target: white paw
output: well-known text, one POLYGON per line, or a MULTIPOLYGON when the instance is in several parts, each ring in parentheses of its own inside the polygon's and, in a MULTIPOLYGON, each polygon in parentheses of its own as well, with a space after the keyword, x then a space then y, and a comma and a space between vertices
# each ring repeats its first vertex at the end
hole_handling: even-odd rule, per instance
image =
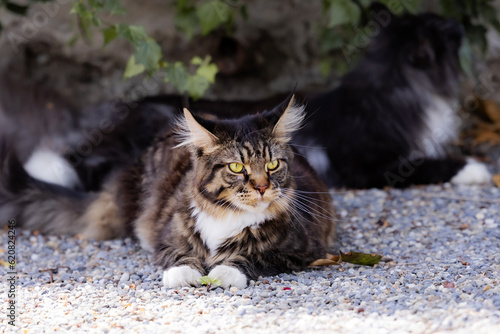
POLYGON ((466 165, 451 179, 451 182, 457 184, 480 184, 489 183, 492 177, 490 173, 485 165, 471 158, 469 158, 466 165))
POLYGON ((185 265, 182 266, 172 267, 165 271, 163 275, 163 283, 166 288, 174 288, 190 286, 199 286, 200 284, 197 280, 202 277, 201 273, 197 270, 185 265))
POLYGON ((230 287, 235 287, 239 289, 244 289, 247 285, 247 278, 241 271, 234 267, 223 265, 218 265, 211 270, 208 276, 213 279, 218 279, 222 282, 221 287, 226 289, 230 287))

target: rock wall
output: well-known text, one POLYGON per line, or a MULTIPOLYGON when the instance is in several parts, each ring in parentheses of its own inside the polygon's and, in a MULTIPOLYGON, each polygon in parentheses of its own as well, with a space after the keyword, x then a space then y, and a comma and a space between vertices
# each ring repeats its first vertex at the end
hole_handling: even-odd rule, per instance
MULTIPOLYGON (((113 20, 146 26, 147 32, 159 42, 168 60, 188 61, 195 55, 212 55, 220 69, 216 83, 206 94, 206 98, 243 99, 260 99, 274 94, 287 92, 297 84, 301 90, 324 90, 335 85, 334 77, 324 78, 319 70, 316 24, 321 15, 321 1, 282 0, 278 1, 256 0, 247 0, 249 20, 245 20, 238 16, 233 37, 229 38, 221 31, 217 31, 206 37, 198 37, 190 41, 173 27, 174 1, 156 0, 135 1, 123 0, 127 12, 126 16, 116 16, 113 20)), ((0 38, 0 73, 52 88, 73 101, 77 106, 95 104, 105 100, 122 96, 133 99, 145 94, 152 95, 176 91, 172 87, 159 81, 150 81, 146 85, 140 77, 127 80, 122 80, 123 70, 131 50, 126 42, 118 40, 104 48, 98 32, 90 45, 81 39, 72 46, 68 45, 75 35, 79 35, 75 16, 69 13, 71 6, 71 0, 55 0, 51 3, 33 6, 25 18, 8 14, 4 10, 0 14, 0 21, 5 26, 0 38)), ((483 81, 492 86, 495 79, 495 73, 500 73, 500 36, 490 31, 489 38, 491 45, 486 61, 478 61, 477 75, 467 80, 468 95, 472 94, 483 81)), ((432 9, 436 2, 427 1, 424 8, 432 9)), ((496 98, 497 87, 488 97, 496 98)), ((235 10, 239 7, 236 1, 235 10)))

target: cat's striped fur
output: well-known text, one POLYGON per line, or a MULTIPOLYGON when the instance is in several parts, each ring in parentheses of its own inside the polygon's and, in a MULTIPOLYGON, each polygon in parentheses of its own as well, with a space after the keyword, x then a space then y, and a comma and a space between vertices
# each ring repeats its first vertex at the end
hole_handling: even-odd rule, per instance
POLYGON ((136 164, 119 173, 96 195, 78 196, 34 180, 23 174, 23 186, 15 189, 3 178, 0 212, 2 218, 6 212, 26 226, 50 232, 82 233, 86 236, 99 239, 116 237, 132 233, 139 239, 143 247, 153 251, 156 263, 165 269, 164 282, 167 287, 198 284, 197 278, 207 274, 222 281, 224 287, 234 286, 244 287, 247 279, 304 269, 311 262, 322 257, 333 244, 335 232, 333 207, 327 189, 304 159, 293 151, 288 142, 303 120, 303 108, 295 105, 292 97, 272 111, 228 121, 210 121, 194 117, 187 110, 175 133, 169 133, 158 138, 155 143, 136 164), (63 197, 69 204, 60 209, 53 203, 63 197), (230 170, 230 163, 240 164, 243 168, 240 173, 230 170), (36 214, 37 208, 43 212, 51 212, 49 221, 36 214), (268 163, 277 161, 271 170, 268 163))

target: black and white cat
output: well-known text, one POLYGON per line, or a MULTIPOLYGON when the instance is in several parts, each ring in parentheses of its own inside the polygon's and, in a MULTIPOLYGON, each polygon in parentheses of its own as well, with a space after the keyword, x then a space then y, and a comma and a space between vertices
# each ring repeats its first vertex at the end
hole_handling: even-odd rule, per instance
POLYGON ((457 140, 460 123, 456 110, 458 106, 459 52, 464 33, 463 28, 457 21, 430 14, 394 16, 383 5, 374 5, 371 10, 373 17, 386 17, 386 25, 372 40, 359 64, 342 79, 339 87, 308 101, 307 110, 309 114, 308 123, 295 138, 295 144, 329 186, 360 188, 392 186, 403 187, 415 184, 427 184, 444 182, 465 183, 487 183, 491 178, 486 166, 472 159, 449 153, 449 144, 457 140))

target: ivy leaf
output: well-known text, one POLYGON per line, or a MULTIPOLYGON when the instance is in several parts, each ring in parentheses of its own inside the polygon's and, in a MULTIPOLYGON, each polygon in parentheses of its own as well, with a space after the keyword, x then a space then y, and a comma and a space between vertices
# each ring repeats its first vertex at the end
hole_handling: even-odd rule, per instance
POLYGON ((330 5, 328 12, 329 19, 327 24, 328 28, 332 28, 341 25, 346 24, 357 25, 359 21, 361 14, 360 8, 358 7, 356 3, 350 0, 334 0, 330 5))
POLYGON ((190 96, 191 97, 196 100, 202 97, 207 89, 210 87, 210 82, 205 78, 200 76, 194 75, 196 76, 192 76, 188 77, 188 79, 186 83, 186 90, 190 96))
POLYGON ((119 36, 125 38, 131 42, 134 46, 138 45, 141 41, 145 40, 148 37, 146 32, 142 26, 130 25, 122 24, 118 24, 117 27, 117 31, 119 36))
POLYGON ((186 86, 189 74, 185 66, 182 62, 177 62, 168 65, 165 69, 166 76, 164 80, 166 82, 170 82, 178 89, 180 93, 184 93, 186 90, 186 86))
POLYGON ((212 0, 203 3, 196 8, 196 14, 200 23, 202 35, 206 35, 223 23, 229 22, 231 18, 232 14, 232 8, 225 3, 219 0, 212 0))
POLYGON ((191 8, 191 9, 183 11, 178 11, 174 18, 174 26, 179 30, 186 34, 187 37, 190 41, 194 35, 196 29, 198 25, 198 19, 195 8, 191 8))
POLYGON ((210 83, 213 84, 215 81, 215 77, 218 71, 218 68, 216 64, 212 63, 210 63, 212 57, 208 56, 204 58, 206 59, 202 59, 199 57, 195 57, 191 60, 191 64, 195 65, 199 65, 199 66, 196 71, 196 75, 205 79, 210 83))
POLYGON ((113 26, 106 29, 103 29, 102 32, 104 41, 104 45, 102 46, 105 46, 111 42, 118 37, 118 31, 116 26, 113 26))
POLYGON ((134 51, 135 59, 136 63, 144 65, 147 71, 151 72, 155 70, 159 67, 159 62, 162 57, 162 52, 161 48, 154 39, 149 37, 135 44, 135 53, 134 51))
POLYGON ((19 5, 15 3, 9 2, 7 2, 1 1, 5 3, 5 6, 7 10, 15 14, 25 16, 27 13, 29 7, 24 5, 19 5))
POLYGON ((121 0, 106 0, 108 1, 104 1, 103 8, 110 12, 113 15, 119 14, 123 14, 126 12, 125 11, 121 4, 121 0))
POLYGON ((382 258, 382 255, 372 254, 360 253, 356 252, 352 252, 344 253, 340 252, 341 258, 342 261, 360 265, 372 266, 379 263, 382 258))
POLYGON ((127 79, 140 74, 144 72, 146 68, 145 67, 144 65, 136 63, 135 59, 135 55, 133 54, 129 59, 126 66, 123 77, 125 79, 127 79))

